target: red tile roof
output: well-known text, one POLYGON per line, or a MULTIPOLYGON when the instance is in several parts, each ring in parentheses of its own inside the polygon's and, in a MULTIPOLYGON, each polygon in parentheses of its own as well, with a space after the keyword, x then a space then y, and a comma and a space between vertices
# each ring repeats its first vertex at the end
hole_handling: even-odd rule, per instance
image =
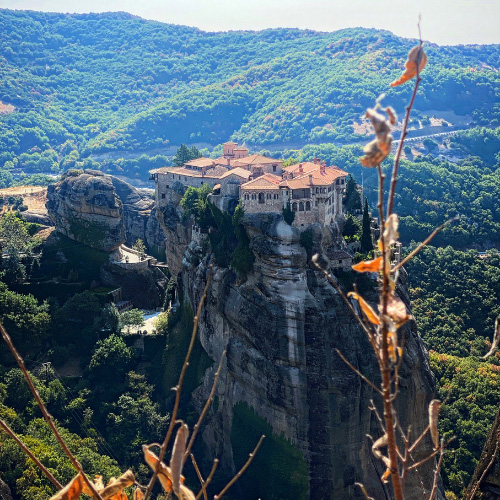
POLYGON ((267 173, 241 185, 241 190, 278 190, 281 181, 281 177, 271 174, 267 173))
POLYGON ((245 169, 238 167, 229 170, 221 176, 221 179, 225 178, 233 174, 237 176, 245 179, 248 180, 252 174, 253 173, 245 169))
POLYGON ((256 154, 254 154, 247 157, 241 158, 234 161, 235 166, 240 166, 240 164, 245 165, 254 165, 265 164, 282 163, 283 160, 276 159, 256 154))

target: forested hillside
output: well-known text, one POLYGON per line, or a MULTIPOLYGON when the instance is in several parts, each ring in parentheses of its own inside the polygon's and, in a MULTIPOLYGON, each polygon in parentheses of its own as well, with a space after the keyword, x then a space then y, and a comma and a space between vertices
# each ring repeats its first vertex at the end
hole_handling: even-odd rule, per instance
MULTIPOLYGON (((0 10, 1 41, 0 97, 4 114, 0 115, 0 166, 30 168, 45 172, 73 166, 76 161, 93 153, 115 150, 141 151, 189 142, 204 142, 215 145, 230 138, 250 144, 299 144, 352 140, 356 135, 353 125, 400 70, 408 50, 414 42, 378 30, 350 29, 329 33, 289 29, 275 29, 258 32, 207 33, 197 29, 148 21, 124 13, 76 15, 0 10)), ((500 54, 499 46, 440 47, 429 43, 427 51, 433 62, 426 71, 417 104, 416 116, 426 120, 440 110, 449 110, 478 124, 499 124, 495 109, 498 105, 500 54)), ((401 113, 410 90, 397 88, 388 91, 388 99, 401 113)))
MULTIPOLYGON (((361 169, 359 159, 370 130, 362 125, 364 112, 385 91, 384 103, 395 107, 401 121, 411 89, 405 86, 392 89, 387 86, 400 72, 409 49, 415 42, 378 30, 350 29, 329 33, 292 29, 214 33, 141 19, 125 13, 72 15, 0 10, 0 187, 51 182, 45 174, 58 174, 74 167, 99 169, 146 181, 148 169, 168 165, 178 144, 198 145, 205 155, 220 156, 222 142, 231 139, 246 143, 254 151, 299 162, 319 157, 350 172, 361 185, 375 216, 378 176, 375 170, 361 169)), ((459 436, 452 445, 457 452, 446 457, 443 476, 446 488, 460 496, 470 477, 498 403, 497 389, 500 354, 483 363, 479 358, 489 349, 495 317, 500 313, 500 45, 443 47, 426 43, 429 58, 410 123, 413 135, 465 129, 445 139, 432 137, 405 145, 395 202, 405 252, 410 250, 439 224, 458 215, 459 219, 439 234, 407 267, 413 311, 421 335, 431 351, 431 363, 437 378, 438 397, 447 401, 442 410, 441 431, 459 436)), ((54 260, 55 251, 43 250, 41 261, 13 278, 4 258, 0 281, 0 317, 22 349, 29 352, 29 368, 37 373, 37 386, 90 472, 116 475, 117 463, 140 467, 136 450, 143 441, 161 439, 169 408, 166 393, 175 379, 153 386, 179 347, 170 338, 171 331, 190 331, 192 313, 180 311, 167 336, 145 350, 152 361, 146 375, 137 375, 135 353, 120 339, 118 324, 111 330, 117 334, 95 343, 108 311, 88 290, 104 257, 65 241, 58 250, 81 252, 67 263, 54 260), (88 367, 78 380, 39 369, 48 361, 61 366, 72 356, 88 367), (63 285, 38 286, 38 280, 60 275, 63 285), (115 361, 124 368, 112 380, 106 379, 115 361), (79 263, 94 261, 96 269, 79 263), (97 454, 110 454, 118 463, 97 454)), ((0 414, 67 479, 72 471, 54 453, 51 438, 36 417, 28 393, 19 388, 20 374, 0 347, 0 414)), ((17 486, 16 495, 24 500, 46 498, 47 486, 10 441, 0 449, 0 468, 12 471, 4 478, 17 486)), ((20 199, 5 203, 13 212, 23 206, 20 199)))

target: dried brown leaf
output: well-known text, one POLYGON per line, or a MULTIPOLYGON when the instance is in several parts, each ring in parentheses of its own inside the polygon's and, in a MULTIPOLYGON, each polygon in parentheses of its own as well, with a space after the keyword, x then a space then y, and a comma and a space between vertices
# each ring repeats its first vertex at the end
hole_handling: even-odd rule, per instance
POLYGON ((363 261, 359 263, 352 266, 352 269, 359 272, 379 272, 382 267, 383 261, 383 257, 379 257, 373 260, 363 261))
POLYGON ((133 500, 143 500, 144 496, 144 494, 140 488, 136 488, 134 491, 133 498, 133 500))
POLYGON ((422 47, 420 46, 413 47, 408 54, 408 58, 405 64, 405 69, 403 73, 400 78, 392 82, 390 85, 392 87, 400 85, 413 78, 417 75, 417 63, 418 65, 418 72, 420 73, 424 68, 427 62, 427 56, 424 51, 422 47))
POLYGON ((396 242, 399 236, 398 229, 398 218, 397 214, 393 213, 386 219, 383 235, 385 246, 387 249, 396 242))
POLYGON ((170 462, 170 466, 172 474, 173 491, 178 495, 179 493, 184 456, 187 443, 187 439, 189 434, 189 430, 187 425, 183 423, 178 429, 173 447, 171 460, 170 462))
POLYGON ((389 123, 394 126, 397 122, 397 115, 394 109, 390 106, 385 109, 389 119, 389 123))
POLYGON ((179 495, 178 495, 181 500, 195 500, 196 498, 194 494, 190 489, 183 485, 180 485, 179 495))
POLYGON ((383 483, 387 483, 389 479, 391 473, 389 468, 387 468, 382 477, 381 480, 383 483))
POLYGON ((370 168, 374 168, 381 164, 384 159, 388 156, 391 150, 392 140, 393 138, 391 134, 388 134, 385 141, 381 141, 377 139, 375 139, 369 143, 365 147, 364 145, 363 152, 366 154, 360 159, 361 165, 370 168))
POLYGON ((437 423, 441 404, 442 403, 438 400, 435 399, 430 402, 428 411, 429 417, 429 424, 430 432, 433 444, 435 449, 438 449, 439 445, 439 439, 437 423))
MULTIPOLYGON (((161 461, 158 476, 158 478, 162 486, 166 492, 172 491, 172 470, 161 461)), ((158 456, 149 450, 149 446, 143 445, 143 451, 146 463, 151 467, 153 471, 156 470, 156 465, 158 462, 158 456)), ((184 481, 184 477, 182 476, 180 477, 181 483, 185 482, 184 481)))
POLYGON ((354 292, 349 292, 347 296, 356 299, 359 304, 362 311, 370 323, 377 325, 381 324, 378 316, 369 304, 358 294, 354 292))
POLYGON ((388 467, 390 467, 390 462, 389 458, 384 455, 380 449, 388 445, 388 437, 386 432, 385 434, 375 441, 372 446, 372 451, 375 456, 384 462, 384 464, 388 467))
POLYGON ((134 484, 135 478, 133 472, 129 469, 123 474, 117 478, 111 478, 108 484, 100 493, 101 497, 105 500, 122 500, 122 495, 121 494, 123 489, 134 484))
POLYGON ((407 312, 406 307, 402 300, 392 294, 388 297, 387 309, 387 313, 397 326, 398 327, 405 323, 410 317, 407 312))
POLYGON ((53 496, 52 496, 50 500, 78 500, 83 491, 83 480, 82 475, 78 474, 61 490, 53 496))

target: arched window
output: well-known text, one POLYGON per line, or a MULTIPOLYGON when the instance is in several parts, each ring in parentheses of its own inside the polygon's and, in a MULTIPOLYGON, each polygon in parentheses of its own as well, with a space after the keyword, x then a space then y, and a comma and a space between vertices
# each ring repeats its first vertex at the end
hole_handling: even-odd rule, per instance
POLYGON ((299 211, 304 211, 304 203, 301 201, 299 204, 299 211))
POLYGON ((311 208, 310 201, 307 201, 305 207, 306 211, 310 211, 311 208))
POLYGON ((244 197, 245 200, 249 200, 249 195, 247 194, 245 194, 244 197))
POLYGON ((254 194, 252 194, 251 197, 252 200, 255 200, 256 199, 256 195, 254 194))
POLYGON ((258 200, 259 204, 264 204, 265 202, 264 192, 263 194, 261 191, 258 195, 258 200))
POLYGON ((292 211, 296 212, 297 210, 297 204, 295 201, 292 205, 292 211))
POLYGON ((269 194, 266 194, 266 199, 271 199, 271 194, 267 193, 269 194))

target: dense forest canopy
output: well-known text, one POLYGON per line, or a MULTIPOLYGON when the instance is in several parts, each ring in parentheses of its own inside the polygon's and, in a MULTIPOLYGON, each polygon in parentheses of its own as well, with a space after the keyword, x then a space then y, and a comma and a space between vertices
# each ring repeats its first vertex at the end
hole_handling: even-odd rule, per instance
MULTIPOLYGON (((356 137, 353 125, 399 71, 413 41, 397 37, 388 32, 366 29, 347 29, 331 33, 292 29, 272 29, 256 32, 207 33, 197 29, 144 20, 124 13, 76 15, 0 10, 0 28, 3 34, 0 43, 0 98, 6 112, 0 116, 0 166, 36 167, 40 171, 57 171, 92 153, 114 150, 144 151, 184 142, 217 144, 229 138, 253 144, 344 142, 356 137)), ((475 46, 443 47, 428 43, 427 51, 434 64, 428 68, 417 99, 417 112, 452 109, 457 115, 468 115, 478 124, 499 124, 495 111, 498 105, 500 54, 499 46, 475 46)), ((402 113, 410 89, 399 87, 388 92, 388 99, 402 113)))
MULTIPOLYGON (((178 145, 189 144, 191 153, 221 156, 221 143, 231 138, 291 163, 319 157, 348 171, 362 187, 375 216, 377 177, 375 170, 361 172, 359 160, 368 131, 357 125, 382 92, 388 94, 383 102, 394 106, 401 119, 411 88, 388 88, 415 42, 374 29, 347 29, 331 33, 292 29, 210 33, 188 27, 149 21, 124 13, 90 14, 64 14, 0 10, 0 188, 16 184, 46 184, 52 179, 45 174, 57 174, 74 167, 99 169, 145 180, 149 169, 183 161, 172 157, 178 145)), ((426 129, 432 119, 445 117, 440 130, 466 128, 442 142, 428 137, 420 149, 406 144, 395 201, 403 243, 408 251, 449 217, 461 217, 436 237, 432 244, 407 266, 413 311, 421 334, 430 350, 440 398, 446 400, 440 425, 443 432, 457 435, 454 454, 445 459, 444 486, 459 496, 470 477, 498 403, 496 392, 500 355, 481 363, 478 358, 489 349, 494 319, 500 312, 500 106, 500 45, 443 47, 426 43, 430 63, 425 70, 410 123, 414 133, 426 129)), ((39 288, 19 278, 20 263, 0 277, 0 318, 21 348, 38 353, 50 348, 45 358, 57 365, 76 354, 88 368, 80 379, 66 379, 55 372, 40 372, 38 360, 30 362, 38 388, 89 472, 116 475, 119 465, 135 466, 142 475, 137 449, 142 442, 160 439, 168 418, 167 392, 175 380, 157 382, 176 362, 192 324, 192 312, 184 308, 167 322, 161 342, 148 347, 152 365, 145 375, 134 372, 134 351, 119 335, 121 327, 116 323, 109 337, 97 341, 100 329, 109 323, 110 314, 88 289, 106 256, 76 247, 66 240, 62 247, 75 255, 64 268, 47 252, 42 255, 39 269, 27 269, 35 275, 64 273, 68 291, 39 288), (122 368, 111 383, 106 378, 113 358, 122 368), (95 264, 81 267, 82 254, 95 264)), ((0 413, 66 481, 70 474, 69 464, 54 453, 53 439, 36 416, 29 394, 21 387, 19 375, 1 349, 0 413)), ((16 488, 17 499, 46 499, 49 486, 11 441, 0 448, 0 469, 11 471, 3 477, 16 488)), ((227 229, 228 239, 210 240, 218 261, 228 261, 244 277, 248 246, 238 221, 215 212, 207 214, 227 229)), ((196 205, 199 218, 207 213, 207 205, 196 205)), ((199 347, 200 366, 205 367, 204 351, 199 347)), ((8 205, 21 212, 21 199, 8 205)), ((250 410, 238 408, 240 418, 250 410)), ((265 424, 255 421, 256 430, 265 424)))

